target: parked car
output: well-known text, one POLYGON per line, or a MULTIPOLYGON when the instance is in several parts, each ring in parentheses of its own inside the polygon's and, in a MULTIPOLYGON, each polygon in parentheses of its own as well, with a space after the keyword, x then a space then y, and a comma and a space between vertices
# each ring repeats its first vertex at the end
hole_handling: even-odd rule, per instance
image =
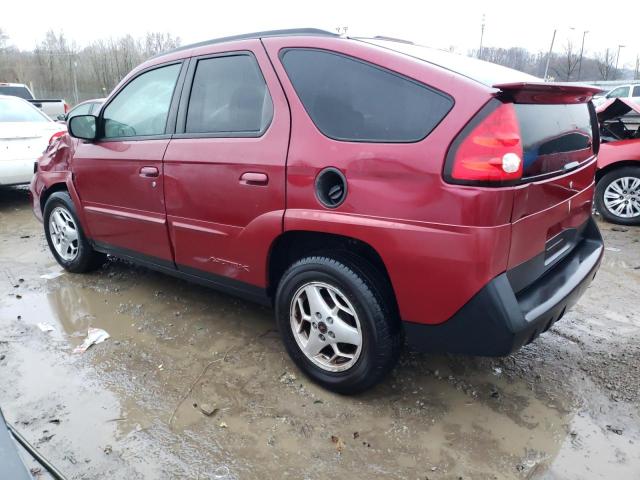
POLYGON ((47 147, 66 132, 66 127, 55 122, 31 104, 26 101, 16 97, 0 95, 0 185, 6 185, 29 184, 33 175, 35 162, 47 147))
POLYGON ((31 186, 34 212, 41 219, 53 256, 69 272, 87 272, 102 264, 107 253, 272 306, 288 354, 310 378, 329 389, 344 393, 360 392, 374 385, 393 367, 405 337, 414 348, 482 355, 505 355, 529 343, 559 320, 583 293, 598 269, 604 245, 591 215, 597 147, 597 122, 590 100, 597 88, 548 83, 500 66, 403 42, 381 39, 348 39, 317 30, 288 30, 227 38, 186 46, 154 58, 134 69, 107 99, 98 116, 80 114, 69 121, 70 134, 42 158, 31 186))
POLYGON ((640 115, 640 104, 626 98, 612 98, 598 108, 597 113, 601 128, 601 146, 598 158, 598 170, 596 176, 597 184, 595 200, 596 207, 603 217, 610 222, 625 225, 640 225, 640 130, 630 130, 621 118, 632 112, 640 115))
POLYGON ((618 86, 598 97, 600 105, 610 99, 621 98, 629 99, 637 103, 640 103, 640 83, 638 84, 634 84, 624 85, 618 86))
POLYGON ((62 99, 36 99, 29 87, 23 84, 13 83, 0 83, 0 95, 15 96, 23 99, 31 103, 40 109, 52 119, 57 120, 61 120, 68 111, 70 106, 62 99))
POLYGON ((98 114, 100 108, 104 102, 105 99, 95 99, 87 100, 78 104, 71 109, 64 117, 64 121, 67 122, 73 117, 79 115, 94 114, 98 114))

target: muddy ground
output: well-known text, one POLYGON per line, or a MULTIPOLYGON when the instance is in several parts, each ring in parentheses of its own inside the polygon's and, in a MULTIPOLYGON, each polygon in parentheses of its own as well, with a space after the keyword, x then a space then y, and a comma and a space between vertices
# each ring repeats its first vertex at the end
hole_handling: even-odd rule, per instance
POLYGON ((386 382, 366 394, 351 398, 334 395, 311 384, 290 362, 279 340, 270 310, 117 260, 90 275, 64 274, 48 281, 40 275, 60 271, 46 245, 41 227, 30 211, 27 193, 24 189, 0 189, 0 403, 8 420, 71 479, 272 479, 382 478, 397 479, 640 479, 640 228, 621 228, 600 222, 607 248, 602 268, 581 302, 545 335, 516 354, 503 359, 406 354, 386 382), (112 337, 82 354, 71 353, 92 326, 107 330, 112 337), (54 331, 46 333, 37 327, 38 322, 52 324, 54 331))

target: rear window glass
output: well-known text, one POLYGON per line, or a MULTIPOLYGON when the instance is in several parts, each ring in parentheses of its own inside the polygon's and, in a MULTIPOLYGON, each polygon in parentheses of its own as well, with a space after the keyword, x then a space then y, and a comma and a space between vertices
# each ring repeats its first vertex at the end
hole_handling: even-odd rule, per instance
POLYGON ((51 120, 38 110, 25 101, 14 97, 6 97, 4 98, 0 98, 0 122, 48 122, 51 120))
POLYGON ((532 177, 562 171, 568 166, 573 166, 590 158, 593 154, 593 140, 592 117, 587 104, 549 105, 521 104, 514 105, 519 120, 524 153, 523 177, 532 177))
POLYGON ((372 142, 414 142, 425 138, 444 117, 453 105, 451 98, 440 92, 398 74, 354 58, 333 52, 311 49, 289 49, 282 55, 282 62, 293 85, 307 112, 316 126, 325 135, 336 140, 372 142))
POLYGON ((30 100, 33 98, 30 93, 28 89, 22 86, 0 86, 0 95, 15 96, 26 100, 30 100))

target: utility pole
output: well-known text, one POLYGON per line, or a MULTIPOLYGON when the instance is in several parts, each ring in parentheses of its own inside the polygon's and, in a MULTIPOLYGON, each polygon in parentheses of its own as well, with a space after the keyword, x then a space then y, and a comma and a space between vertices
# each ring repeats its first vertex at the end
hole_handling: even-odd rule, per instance
POLYGON ((618 45, 618 49, 617 54, 615 68, 615 76, 619 75, 618 74, 618 65, 620 53, 621 48, 623 48, 626 46, 624 45, 618 45))
POLYGON ((545 70, 543 79, 545 80, 543 81, 547 81, 548 72, 550 60, 555 40, 557 29, 554 29, 551 43, 549 51, 546 62, 545 70))
POLYGON ((640 55, 639 53, 636 57, 635 69, 634 76, 634 80, 639 80, 640 78, 640 55))
POLYGON ((478 54, 478 58, 480 59, 482 58, 483 46, 483 39, 485 27, 485 14, 482 15, 481 33, 480 40, 480 44, 478 54))
POLYGON ((78 90, 77 83, 77 72, 76 72, 78 64, 77 61, 74 61, 73 66, 73 78, 74 90, 75 104, 78 104, 79 102, 78 90))
POLYGON ((583 56, 585 40, 586 34, 590 32, 585 30, 583 33, 582 43, 581 48, 579 60, 579 67, 577 79, 579 82, 581 78, 581 69, 583 56))

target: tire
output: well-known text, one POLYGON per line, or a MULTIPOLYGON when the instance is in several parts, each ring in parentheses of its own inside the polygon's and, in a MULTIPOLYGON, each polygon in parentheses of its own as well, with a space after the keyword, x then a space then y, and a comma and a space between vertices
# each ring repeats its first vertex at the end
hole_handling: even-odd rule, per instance
POLYGON ((624 166, 611 171, 604 175, 598 182, 596 188, 595 201, 597 209, 606 220, 612 223, 627 225, 640 225, 640 167, 632 166, 624 166), (620 204, 611 204, 612 201, 627 201, 631 212, 625 210, 616 212, 615 208, 620 204), (619 197, 627 197, 612 200, 612 196, 616 194, 624 185, 626 179, 629 190, 623 190, 619 197), (632 216, 622 216, 630 214, 632 216))
POLYGON ((309 256, 296 262, 284 273, 277 290, 275 304, 277 322, 285 347, 293 361, 310 379, 331 391, 343 394, 354 394, 367 390, 382 380, 395 365, 403 344, 402 333, 394 305, 389 301, 390 295, 385 292, 384 284, 373 268, 348 256, 332 256, 309 256), (314 305, 321 305, 324 300, 324 306, 315 309, 323 311, 319 317, 315 316, 314 305), (359 346, 354 332, 359 331, 359 346), (311 354, 322 347, 317 356, 311 354), (327 308, 334 306, 333 315, 327 308), (317 300, 317 293, 323 300, 317 300))
POLYGON ((52 193, 46 202, 43 214, 43 220, 46 239, 50 249, 57 262, 67 271, 75 273, 83 273, 93 271, 105 263, 106 255, 95 251, 87 240, 77 216, 73 201, 67 192, 61 191, 52 193))

